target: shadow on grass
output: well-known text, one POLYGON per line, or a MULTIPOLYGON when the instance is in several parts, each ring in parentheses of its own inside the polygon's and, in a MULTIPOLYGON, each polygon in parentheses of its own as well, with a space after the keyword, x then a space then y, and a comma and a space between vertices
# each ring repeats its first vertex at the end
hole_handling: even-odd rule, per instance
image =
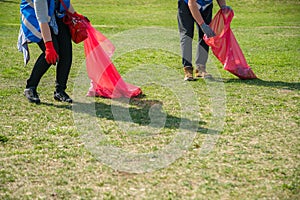
MULTIPOLYGON (((112 105, 99 102, 84 103, 80 102, 73 102, 73 104, 57 104, 45 102, 41 102, 40 105, 50 106, 59 109, 66 109, 71 110, 76 113, 77 112, 87 114, 101 118, 114 121, 117 120, 127 122, 132 122, 139 125, 144 126, 150 126, 154 128, 162 128, 160 123, 153 123, 153 120, 163 120, 164 128, 175 129, 189 129, 188 125, 195 126, 196 122, 198 124, 197 128, 192 128, 199 132, 206 135, 209 131, 210 134, 218 134, 219 131, 210 129, 202 127, 208 124, 202 120, 194 121, 186 118, 182 118, 165 113, 162 108, 163 102, 156 100, 149 100, 141 99, 145 96, 140 96, 142 97, 128 99, 124 98, 116 99, 112 99, 112 101, 121 102, 126 102, 130 105, 136 106, 128 108, 118 105, 112 105), (112 106, 118 113, 130 113, 130 118, 124 118, 116 117, 112 110, 112 106), (86 108, 90 108, 92 107, 94 108, 93 112, 87 110, 86 108), (184 122, 185 127, 181 127, 181 122, 184 122), (76 109, 73 108, 76 107, 76 109)), ((92 97, 85 97, 88 98, 94 98, 92 97)), ((95 98, 101 98, 100 96, 95 98)))
MULTIPOLYGON (((209 129, 202 127, 207 123, 201 120, 197 121, 191 120, 186 118, 182 118, 165 113, 162 108, 163 102, 156 100, 146 100, 139 98, 133 98, 129 100, 127 99, 113 99, 113 101, 124 102, 122 101, 128 102, 129 105, 133 105, 135 107, 125 107, 118 105, 113 105, 107 104, 100 102, 93 102, 89 103, 75 102, 73 104, 73 112, 77 112, 87 114, 94 116, 96 115, 99 118, 103 118, 108 120, 117 121, 129 122, 137 124, 143 126, 150 126, 154 128, 158 128, 181 129, 185 129, 189 130, 192 129, 203 134, 207 134, 209 129), (85 108, 93 108, 94 108, 93 112, 85 108), (131 116, 125 116, 127 112, 131 116), (124 115, 125 117, 120 117, 120 115, 124 115)), ((217 134, 219 131, 210 130, 210 133, 217 134)), ((68 107, 64 107, 68 109, 68 107)))
POLYGON ((63 104, 59 105, 51 103, 45 102, 41 102, 40 105, 51 106, 57 108, 63 109, 67 109, 72 110, 72 105, 70 104, 63 104))
POLYGON ((223 79, 224 83, 242 83, 250 85, 254 85, 268 87, 272 87, 280 89, 295 90, 300 90, 300 83, 298 82, 291 82, 293 83, 278 81, 267 81, 260 79, 240 80, 242 79, 223 79))

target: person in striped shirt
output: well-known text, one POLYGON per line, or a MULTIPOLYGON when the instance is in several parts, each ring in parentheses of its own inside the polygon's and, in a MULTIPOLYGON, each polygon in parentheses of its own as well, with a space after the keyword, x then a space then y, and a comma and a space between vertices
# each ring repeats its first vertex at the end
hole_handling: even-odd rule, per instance
MULTIPOLYGON (((72 100, 65 91, 67 87, 67 82, 71 67, 72 61, 72 45, 70 32, 68 26, 63 23, 63 18, 66 12, 63 6, 61 5, 60 0, 21 0, 20 8, 21 14, 21 24, 18 42, 18 47, 19 51, 23 52, 25 65, 28 63, 30 57, 29 54, 28 43, 37 43, 42 52, 35 63, 30 76, 27 82, 24 94, 31 103, 40 103, 40 99, 37 90, 38 85, 42 77, 52 65, 56 65, 56 88, 54 94, 54 99, 60 101, 72 103, 72 100)), ((83 16, 75 12, 75 11, 69 0, 63 0, 68 7, 68 11, 82 17, 83 16)))

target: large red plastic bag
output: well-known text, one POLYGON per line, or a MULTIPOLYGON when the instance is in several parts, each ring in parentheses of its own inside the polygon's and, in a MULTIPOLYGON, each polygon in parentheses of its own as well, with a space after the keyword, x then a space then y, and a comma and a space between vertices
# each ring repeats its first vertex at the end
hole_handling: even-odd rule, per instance
POLYGON ((95 29, 89 22, 87 27, 88 34, 88 38, 84 42, 84 48, 86 59, 86 67, 88 75, 91 80, 91 86, 86 96, 100 96, 108 98, 117 98, 124 97, 128 98, 137 96, 142 93, 140 88, 131 84, 125 82, 120 75, 116 69, 114 65, 110 59, 114 52, 115 48, 111 42, 100 32, 95 29))
POLYGON ((216 36, 208 38, 205 34, 203 38, 207 44, 211 47, 213 53, 219 60, 224 66, 224 69, 239 77, 241 79, 253 79, 257 78, 256 76, 248 64, 238 43, 230 27, 230 24, 233 18, 234 14, 233 9, 227 12, 223 12, 220 9, 215 16, 210 24, 210 26, 216 34, 216 36))

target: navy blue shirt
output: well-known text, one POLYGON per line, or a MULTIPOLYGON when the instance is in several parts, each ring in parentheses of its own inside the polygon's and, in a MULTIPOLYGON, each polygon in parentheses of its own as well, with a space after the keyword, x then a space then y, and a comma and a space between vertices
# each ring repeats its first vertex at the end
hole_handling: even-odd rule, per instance
MULTIPOLYGON (((210 4, 211 4, 213 0, 197 0, 197 2, 201 7, 205 7, 210 4)), ((187 2, 188 4, 188 0, 184 0, 186 4, 187 2)))

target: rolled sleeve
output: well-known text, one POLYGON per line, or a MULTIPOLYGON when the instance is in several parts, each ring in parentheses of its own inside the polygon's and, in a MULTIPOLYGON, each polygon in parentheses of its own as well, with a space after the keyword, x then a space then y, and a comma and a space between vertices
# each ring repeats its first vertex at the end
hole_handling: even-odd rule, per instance
POLYGON ((34 7, 37 19, 39 23, 47 23, 49 18, 48 15, 48 7, 47 0, 35 0, 34 5, 34 7))

